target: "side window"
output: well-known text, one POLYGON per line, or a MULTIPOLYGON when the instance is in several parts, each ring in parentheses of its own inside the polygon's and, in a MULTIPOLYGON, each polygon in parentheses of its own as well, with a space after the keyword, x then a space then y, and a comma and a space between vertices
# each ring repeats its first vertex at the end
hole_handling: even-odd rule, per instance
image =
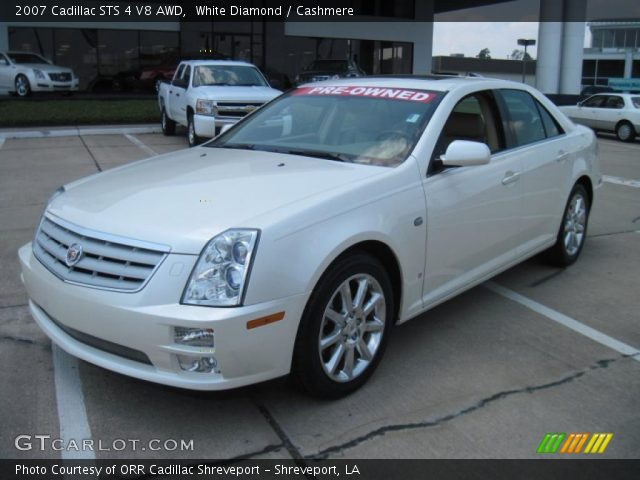
POLYGON ((604 108, 617 109, 623 109, 624 107, 624 102, 622 98, 618 96, 609 96, 604 104, 604 108))
POLYGON ((600 108, 603 102, 606 98, 606 96, 600 95, 595 95, 585 100, 582 104, 583 107, 598 108, 600 108))
POLYGON ((185 65, 183 64, 181 65, 180 65, 174 76, 173 80, 176 80, 181 78, 184 70, 185 65))
POLYGON ((509 133, 508 143, 511 148, 525 145, 545 139, 546 136, 543 123, 534 100, 528 92, 517 90, 506 90, 500 90, 500 94, 503 100, 507 116, 507 129, 509 133))
POLYGON ((448 146, 455 140, 465 140, 486 143, 492 153, 505 149, 505 140, 499 113, 492 92, 484 91, 469 95, 458 102, 447 119, 434 150, 430 164, 428 174, 435 173, 443 168, 438 160, 445 153, 448 146))
POLYGON ((558 123, 546 109, 536 100, 536 105, 541 116, 544 128, 547 138, 548 138, 560 135, 564 132, 558 123))
POLYGON ((191 70, 191 66, 188 65, 184 70, 182 77, 182 80, 184 80, 187 86, 190 84, 191 70))

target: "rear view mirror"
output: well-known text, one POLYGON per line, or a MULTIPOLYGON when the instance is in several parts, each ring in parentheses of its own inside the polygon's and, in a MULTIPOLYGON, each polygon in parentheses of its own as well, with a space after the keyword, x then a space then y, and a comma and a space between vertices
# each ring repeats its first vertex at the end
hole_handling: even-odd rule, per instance
POLYGON ((491 157, 491 153, 488 146, 484 143, 464 140, 454 140, 448 147, 445 153, 441 158, 442 164, 446 166, 466 166, 481 165, 489 163, 491 157))

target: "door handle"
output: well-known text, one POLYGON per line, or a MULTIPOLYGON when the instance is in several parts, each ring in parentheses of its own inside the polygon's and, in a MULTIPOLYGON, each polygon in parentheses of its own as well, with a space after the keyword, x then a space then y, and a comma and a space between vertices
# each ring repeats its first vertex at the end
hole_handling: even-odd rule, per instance
POLYGON ((179 97, 181 95, 178 93, 176 93, 176 97, 179 97))
POLYGON ((569 154, 563 150, 559 150, 557 154, 556 161, 558 162, 562 162, 566 160, 569 156, 569 154))
POLYGON ((169 90, 170 95, 172 93, 174 92, 171 90, 169 90))
POLYGON ((502 185, 507 185, 519 180, 520 176, 520 172, 507 171, 502 181, 502 185))

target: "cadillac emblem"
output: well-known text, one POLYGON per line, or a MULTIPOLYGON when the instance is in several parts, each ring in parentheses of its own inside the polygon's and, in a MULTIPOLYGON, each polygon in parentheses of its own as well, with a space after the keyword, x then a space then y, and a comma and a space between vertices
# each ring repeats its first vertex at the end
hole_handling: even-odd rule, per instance
POLYGON ((68 267, 72 267, 78 263, 81 259, 83 254, 83 247, 77 243, 73 243, 67 250, 65 260, 65 262, 68 267))

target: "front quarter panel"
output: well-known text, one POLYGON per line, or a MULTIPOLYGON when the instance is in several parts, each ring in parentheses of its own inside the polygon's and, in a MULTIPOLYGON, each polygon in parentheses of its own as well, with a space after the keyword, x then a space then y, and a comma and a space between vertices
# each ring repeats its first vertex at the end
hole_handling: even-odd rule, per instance
POLYGON ((426 236, 425 200, 414 158, 410 157, 404 164, 361 183, 356 187, 347 187, 311 205, 298 204, 288 217, 279 220, 262 232, 249 281, 245 304, 253 304, 303 293, 309 295, 331 263, 349 248, 361 242, 376 241, 387 245, 396 257, 401 272, 402 296, 399 312, 400 320, 420 311, 426 236), (415 220, 422 218, 422 223, 415 220))

